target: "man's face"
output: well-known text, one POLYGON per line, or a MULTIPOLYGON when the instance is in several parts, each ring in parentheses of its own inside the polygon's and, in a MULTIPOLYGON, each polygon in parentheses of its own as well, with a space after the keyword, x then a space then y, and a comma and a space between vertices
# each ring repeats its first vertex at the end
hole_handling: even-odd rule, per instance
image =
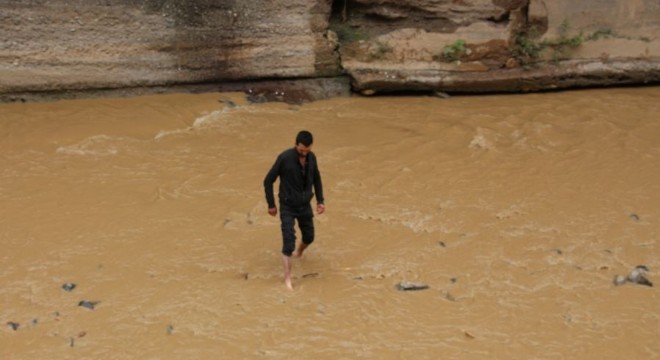
POLYGON ((296 150, 301 157, 307 156, 307 155, 311 150, 313 144, 311 144, 308 146, 303 145, 305 144, 299 143, 296 146, 296 150))

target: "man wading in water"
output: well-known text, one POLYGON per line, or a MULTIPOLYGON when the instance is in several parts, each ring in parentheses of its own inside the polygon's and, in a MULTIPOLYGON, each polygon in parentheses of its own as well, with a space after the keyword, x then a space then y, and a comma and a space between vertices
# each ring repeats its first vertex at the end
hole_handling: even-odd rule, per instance
POLYGON ((272 216, 276 216, 278 211, 274 199, 273 185, 279 175, 280 179, 279 193, 281 228, 283 240, 283 248, 282 248, 285 284, 289 289, 293 289, 291 278, 291 256, 301 257, 304 251, 314 240, 314 231, 313 214, 310 202, 314 194, 312 185, 316 194, 317 206, 317 214, 321 214, 325 211, 322 184, 315 154, 311 150, 313 142, 313 135, 307 131, 300 131, 296 137, 295 146, 281 153, 264 179, 264 183, 268 212, 272 216), (295 219, 302 233, 302 241, 296 250, 295 219))

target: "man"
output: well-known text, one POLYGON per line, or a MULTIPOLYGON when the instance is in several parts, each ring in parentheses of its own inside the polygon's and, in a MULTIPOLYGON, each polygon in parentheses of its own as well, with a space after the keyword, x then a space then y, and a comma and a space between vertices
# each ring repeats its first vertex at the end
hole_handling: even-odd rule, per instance
POLYGON ((314 240, 313 212, 310 203, 315 191, 317 203, 317 214, 323 214, 325 210, 322 184, 315 154, 311 150, 313 142, 313 137, 311 133, 303 130, 299 132, 296 138, 294 147, 284 151, 277 158, 274 164, 264 179, 264 183, 268 212, 272 216, 276 216, 278 212, 274 198, 273 185, 277 178, 280 178, 279 189, 280 215, 283 244, 282 248, 285 284, 289 289, 293 289, 291 278, 291 256, 301 257, 304 251, 314 240), (295 219, 302 233, 302 241, 296 250, 295 219))

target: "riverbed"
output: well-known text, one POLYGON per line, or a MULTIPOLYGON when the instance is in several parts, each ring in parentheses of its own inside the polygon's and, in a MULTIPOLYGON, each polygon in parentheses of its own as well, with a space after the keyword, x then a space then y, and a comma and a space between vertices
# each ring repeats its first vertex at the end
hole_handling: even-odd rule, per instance
POLYGON ((0 105, 0 359, 235 359, 239 358, 392 359, 650 359, 660 357, 660 294, 660 247, 660 86, 510 95, 462 96, 446 99, 424 96, 344 97, 296 105, 280 103, 251 104, 239 93, 177 94, 0 105), (262 180, 278 154, 294 145, 295 134, 302 129, 311 131, 325 190, 326 212, 315 217, 317 239, 293 265, 293 292, 283 285, 279 220, 268 215, 262 180), (627 282, 617 287, 612 280, 643 264, 654 287, 627 282), (427 290, 399 291, 395 286, 403 281, 425 284, 427 290), (93 309, 80 305, 82 300, 94 303, 93 309))

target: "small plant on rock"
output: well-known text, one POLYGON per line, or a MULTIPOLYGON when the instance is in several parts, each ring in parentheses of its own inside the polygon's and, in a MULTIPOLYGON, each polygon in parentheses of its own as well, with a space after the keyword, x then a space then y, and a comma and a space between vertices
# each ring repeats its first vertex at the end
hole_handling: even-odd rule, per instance
POLYGON ((540 56, 542 52, 547 46, 547 42, 538 42, 533 40, 528 34, 524 33, 518 33, 515 37, 514 41, 514 45, 511 49, 513 56, 519 60, 524 64, 528 64, 537 60, 540 56))
POLYGON ((596 31, 592 34, 588 36, 585 40, 590 41, 594 41, 603 38, 607 38, 616 37, 616 34, 612 29, 606 28, 602 29, 600 29, 596 31))
POLYGON ((465 46, 465 41, 461 39, 457 39, 453 44, 448 45, 443 48, 442 55, 443 58, 452 61, 458 60, 465 54, 467 50, 465 46))
POLYGON ((551 56, 554 61, 558 61, 567 57, 570 51, 580 46, 585 40, 582 34, 570 37, 568 35, 570 27, 568 21, 564 20, 559 29, 560 36, 555 39, 546 39, 541 41, 535 40, 539 37, 536 29, 532 28, 527 32, 522 32, 517 34, 514 39, 514 44, 511 49, 511 54, 523 64, 527 65, 536 62, 542 55, 548 49, 552 50, 551 56))
POLYGON ((578 35, 571 37, 567 35, 570 29, 568 21, 564 20, 561 25, 559 30, 560 32, 560 36, 558 39, 554 40, 548 42, 548 46, 554 50, 552 55, 554 60, 557 61, 566 58, 571 50, 577 48, 584 42, 584 38, 582 32, 578 35))

